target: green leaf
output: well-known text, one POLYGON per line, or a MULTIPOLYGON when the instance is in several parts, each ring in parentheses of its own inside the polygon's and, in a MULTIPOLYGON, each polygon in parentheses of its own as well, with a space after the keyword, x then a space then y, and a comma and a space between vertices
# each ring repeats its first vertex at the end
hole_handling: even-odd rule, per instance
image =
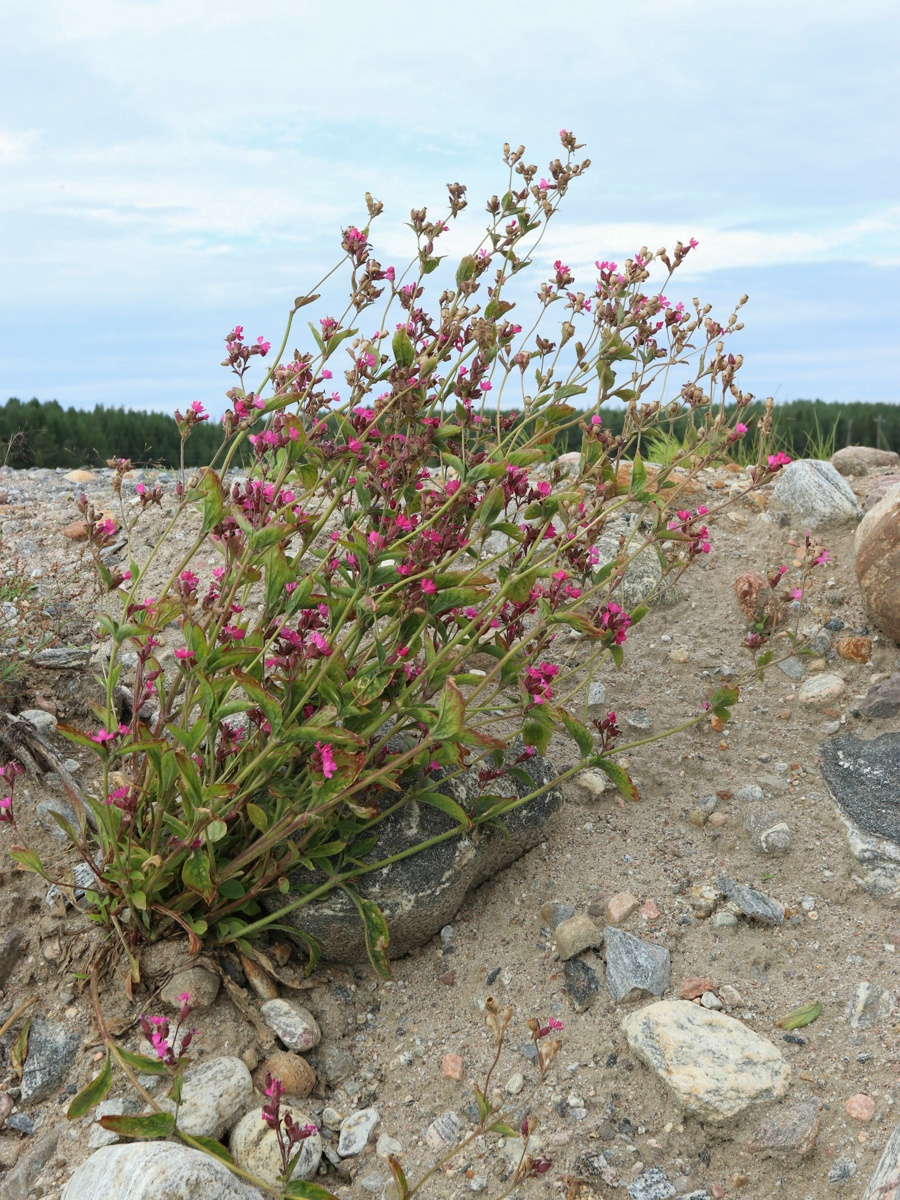
POLYGON ((739 701, 739 687, 726 685, 715 690, 709 698, 708 702, 710 710, 721 720, 727 721, 731 715, 730 708, 739 701))
POLYGON ((73 1099, 67 1111, 67 1118, 72 1120, 83 1116, 107 1097, 111 1084, 111 1059, 108 1050, 103 1067, 98 1075, 80 1092, 73 1099))
POLYGON ((170 1136, 175 1127, 175 1118, 173 1114, 161 1112, 140 1116, 127 1116, 111 1115, 101 1117, 99 1124, 104 1128, 125 1137, 140 1139, 158 1139, 170 1136))
POLYGON ((250 802, 246 806, 246 812, 252 824, 262 833, 266 833, 269 826, 269 820, 264 810, 257 804, 250 802))
POLYGON ((273 521, 250 534, 248 545, 250 552, 255 554, 284 541, 297 531, 295 526, 283 521, 273 521))
POLYGON ((212 1155, 227 1164, 233 1165, 234 1161, 228 1150, 219 1142, 213 1138, 189 1135, 179 1130, 179 1136, 187 1145, 212 1155))
POLYGON ((253 676, 236 668, 232 672, 235 678, 247 694, 262 711, 270 725, 272 735, 277 736, 281 731, 283 720, 282 708, 278 703, 253 676))
POLYGON ((779 1029, 791 1030, 803 1027, 812 1023, 822 1014, 823 1007, 820 1001, 804 1005, 777 1019, 775 1024, 779 1029))
POLYGON ((414 802, 423 803, 438 809, 455 820, 464 828, 471 828, 472 822, 465 810, 455 801, 440 792, 428 790, 423 790, 408 796, 407 802, 414 802))
POLYGON ((647 480, 647 473, 640 456, 640 452, 636 452, 632 467, 630 479, 630 490, 633 492, 642 492, 645 488, 647 480))
POLYGON ((566 730, 576 743, 583 758, 590 756, 594 750, 593 737, 589 730, 579 721, 564 709, 560 708, 559 712, 566 730))
POLYGON ((127 1065, 142 1073, 160 1075, 167 1073, 167 1068, 159 1059, 153 1058, 130 1051, 121 1046, 116 1046, 116 1053, 127 1065))
POLYGON ((437 720, 430 732, 430 736, 436 740, 450 740, 463 728, 465 721, 465 702, 461 692, 453 678, 448 678, 443 689, 439 706, 437 720))
POLYGON ((554 401, 563 400, 576 395, 584 394, 588 389, 584 386, 573 384, 565 384, 556 388, 553 394, 554 401))
POLYGON ((503 586, 502 594, 515 604, 524 604, 529 600, 531 592, 538 577, 539 567, 533 567, 529 569, 511 576, 503 586))
POLYGON ((282 1193, 286 1200, 336 1200, 335 1196, 326 1189, 319 1185, 308 1181, 296 1180, 287 1183, 282 1193))
POLYGON ((471 255, 467 255, 461 261, 456 273, 456 281, 457 287, 464 282, 471 280, 475 275, 477 266, 476 259, 471 255))
POLYGON ((398 1200, 405 1200, 409 1192, 408 1182, 398 1159, 392 1154, 387 1155, 387 1162, 394 1179, 398 1195, 398 1200))
POLYGON ((200 469, 197 485, 188 489, 187 496, 188 500, 198 505, 202 514, 202 532, 205 536, 224 519, 226 508, 222 487, 218 476, 212 468, 206 467, 200 469))
POLYGON ((624 769, 607 758, 598 756, 591 765, 603 771, 619 791, 625 798, 635 802, 640 801, 640 796, 632 779, 624 769))
POLYGON ((384 979, 391 979, 390 965, 386 952, 390 941, 388 927, 382 911, 373 901, 360 896, 345 885, 343 889, 353 902, 363 920, 367 952, 375 970, 384 979))
POLYGON ((225 822, 221 820, 212 820, 205 830, 207 842, 211 843, 215 843, 222 840, 227 834, 228 828, 225 822))
POLYGON ((555 722, 547 704, 536 705, 529 710, 525 717, 522 736, 525 743, 534 747, 542 754, 546 753, 550 741, 555 730, 555 722))
POLYGON ((415 362, 415 349, 405 327, 401 327, 395 333, 392 340, 392 349, 395 360, 400 367, 409 367, 415 362))
POLYGON ((518 1132, 505 1123, 498 1122, 488 1127, 488 1132, 495 1133, 505 1137, 516 1137, 520 1136, 518 1132))
POLYGON ((197 848, 184 862, 181 874, 182 880, 186 887, 200 894, 207 903, 211 902, 215 894, 215 888, 211 880, 209 860, 206 853, 202 848, 197 848))

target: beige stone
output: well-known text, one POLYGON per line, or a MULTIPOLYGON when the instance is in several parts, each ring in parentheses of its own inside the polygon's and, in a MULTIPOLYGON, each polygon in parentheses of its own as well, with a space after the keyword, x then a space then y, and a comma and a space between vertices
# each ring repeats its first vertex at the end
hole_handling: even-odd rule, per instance
POLYGON ((560 923, 555 932, 556 951, 561 959, 568 960, 588 948, 600 945, 603 939, 602 931, 587 915, 578 914, 560 923))
POLYGON ((264 1090, 266 1073, 282 1083, 287 1097, 301 1099, 309 1095, 316 1083, 316 1075, 309 1063, 299 1055, 288 1052, 273 1052, 259 1066, 253 1076, 254 1084, 258 1089, 264 1090))
POLYGON ((886 493, 882 500, 866 513, 857 530, 855 539, 856 573, 864 601, 874 623, 881 630, 895 641, 900 643, 900 483, 886 493))
POLYGON ((618 892, 609 899, 606 912, 608 923, 617 926, 621 924, 640 907, 640 900, 629 892, 618 892))
POLYGON ((459 1082, 463 1080, 464 1066, 462 1058, 458 1055, 451 1053, 443 1055, 442 1064, 442 1074, 445 1078, 459 1082))
POLYGON ((64 475, 64 479, 69 482, 76 483, 84 483, 95 482, 97 477, 94 473, 88 470, 80 469, 76 469, 64 475))
POLYGON ((828 705, 839 699, 846 692, 846 683, 841 677, 831 674, 818 674, 803 682, 798 690, 797 696, 800 703, 807 705, 828 705))
POLYGON ((884 467, 900 467, 900 455, 893 451, 861 446, 846 446, 832 454, 831 462, 841 474, 858 476, 865 475, 870 469, 884 467))

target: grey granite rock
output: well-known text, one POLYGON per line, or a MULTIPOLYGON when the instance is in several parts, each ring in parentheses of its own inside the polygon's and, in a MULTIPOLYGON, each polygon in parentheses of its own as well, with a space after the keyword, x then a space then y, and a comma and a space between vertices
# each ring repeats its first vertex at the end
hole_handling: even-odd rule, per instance
POLYGON ((854 878, 862 889, 874 897, 900 903, 900 733, 886 733, 875 739, 864 740, 846 732, 820 744, 819 755, 822 773, 846 828, 851 852, 858 863, 854 878))
POLYGON ((160 999, 176 1012, 182 1008, 181 996, 187 993, 192 1011, 201 1011, 211 1006, 219 993, 221 982, 219 975, 201 966, 195 966, 176 971, 160 992, 160 999))
POLYGON ((856 1031, 874 1028, 889 1017, 894 1005, 894 998, 891 993, 880 987, 863 980, 857 986, 847 1005, 846 1016, 851 1028, 856 1031))
POLYGON ((755 889, 724 877, 719 879, 719 887, 725 895, 737 905, 743 915, 769 925, 782 925, 784 921, 784 910, 779 904, 755 889))
POLYGON ((652 1167, 638 1175, 626 1188, 627 1193, 631 1200, 670 1200, 677 1195, 676 1189, 670 1181, 661 1167, 652 1167))
POLYGON ((343 1158, 355 1156, 363 1153, 369 1140, 371 1134, 380 1120, 380 1114, 373 1106, 352 1112, 341 1124, 338 1148, 338 1154, 343 1158))
POLYGON ((820 1122, 818 1101, 807 1100, 776 1111, 771 1117, 754 1128, 744 1143, 748 1149, 766 1158, 803 1158, 812 1151, 819 1131, 820 1122))
MULTIPOLYGON (((56 1151, 64 1125, 60 1125, 47 1133, 20 1157, 11 1171, 7 1173, 0 1184, 0 1200, 27 1200, 33 1195, 32 1186, 43 1169, 56 1151)), ((96 1198, 96 1200, 105 1200, 105 1198, 96 1198)))
MULTIPOLYGON (((652 545, 638 552, 625 569, 623 578, 611 598, 630 610, 645 602, 655 605, 663 605, 673 603, 681 598, 682 594, 676 586, 664 580, 658 554, 652 545)), ((625 552, 629 557, 637 551, 645 539, 643 531, 637 527, 640 518, 635 514, 622 514, 609 521, 596 544, 599 554, 599 568, 615 560, 620 552, 619 541, 623 535, 626 539, 625 552)))
POLYGON ((669 952, 665 948, 643 940, 620 929, 610 926, 604 930, 607 987, 614 1001, 621 1002, 634 991, 648 992, 656 996, 662 995, 671 982, 671 965, 669 952))
POLYGON ((89 645, 84 647, 62 647, 50 648, 38 651, 31 660, 33 665, 41 667, 57 669, 77 669, 87 667, 89 663, 92 649, 89 645))
POLYGON ((891 1135, 885 1147, 875 1171, 870 1179, 862 1200, 900 1200, 900 1126, 897 1126, 891 1135))
POLYGON ((262 1005, 260 1013, 266 1024, 289 1049, 302 1053, 312 1049, 320 1043, 321 1031, 315 1017, 303 1006, 293 1001, 274 999, 262 1005))
POLYGON ((797 516, 804 528, 815 529, 847 524, 855 524, 863 515, 852 490, 832 464, 814 459, 794 460, 780 472, 772 494, 772 505, 788 509, 797 516))
POLYGON ((61 1200, 187 1200, 262 1200, 262 1194, 236 1177, 220 1159, 173 1142, 137 1142, 102 1148, 90 1156, 72 1175, 63 1191, 61 1200))
MULTIPOLYGON (((483 826, 465 834, 459 834, 359 879, 358 892, 378 904, 386 917, 390 937, 388 955, 397 958, 424 944, 454 917, 467 893, 512 863, 545 839, 547 822, 563 804, 562 789, 555 785, 538 797, 504 814, 503 821, 509 834, 483 826)), ((282 920, 317 939, 327 960, 363 964, 367 957, 363 925, 351 899, 337 889, 318 901, 290 912, 282 920)), ((456 828, 456 821, 438 808, 412 800, 375 827, 379 842, 362 857, 370 862, 384 859, 456 828)), ((531 779, 531 785, 506 777, 492 783, 492 794, 522 796, 553 781, 556 773, 550 762, 537 754, 519 765, 531 779)), ((473 769, 451 780, 436 772, 430 782, 465 808, 472 808, 479 794, 478 771, 473 769)), ((298 869, 291 877, 291 891, 263 898, 268 911, 276 911, 322 883, 325 877, 298 869)), ((522 744, 515 744, 507 754, 509 764, 521 754, 522 744)), ((408 791, 413 794, 421 781, 411 778, 408 791)), ((394 804, 396 795, 384 798, 394 804)))
POLYGON ((69 1069, 74 1061, 80 1044, 80 1034, 69 1027, 38 1017, 32 1021, 28 1041, 28 1052, 22 1076, 20 1104, 29 1105, 49 1098, 59 1090, 69 1069))
MULTIPOLYGON (((178 1114, 178 1126, 190 1136, 220 1139, 253 1100, 254 1092, 250 1071, 242 1060, 233 1056, 221 1056, 189 1067, 184 1075, 182 1101, 178 1114)), ((164 1110, 175 1113, 174 1102, 164 1097, 158 1097, 156 1103, 164 1110)))
POLYGON ((890 718, 900 715, 900 673, 894 673, 886 679, 882 680, 870 687, 865 696, 858 706, 863 715, 869 718, 890 718))
MULTIPOLYGON (((232 1156, 238 1165, 270 1185, 275 1185, 282 1169, 281 1155, 276 1132, 262 1120, 262 1108, 253 1108, 243 1116, 231 1132, 229 1146, 232 1156)), ((302 1141, 300 1156, 290 1178, 297 1180, 309 1180, 315 1175, 322 1158, 323 1146, 321 1135, 317 1132, 302 1141)), ((286 1105, 296 1123, 301 1126, 316 1124, 312 1118, 290 1105, 286 1105)))

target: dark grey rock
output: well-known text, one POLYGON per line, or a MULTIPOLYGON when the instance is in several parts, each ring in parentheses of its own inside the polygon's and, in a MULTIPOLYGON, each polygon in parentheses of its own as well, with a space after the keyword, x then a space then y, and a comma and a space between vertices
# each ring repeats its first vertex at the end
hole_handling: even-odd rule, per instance
POLYGON ((870 740, 861 740, 853 734, 844 733, 820 744, 819 755, 822 773, 846 827, 851 851, 858 864, 855 880, 869 894, 877 898, 900 900, 900 733, 887 733, 870 740))
POLYGON ((847 1181, 855 1175, 857 1170, 857 1163, 853 1160, 845 1158, 841 1158, 835 1160, 833 1165, 829 1172, 828 1177, 830 1183, 834 1184, 847 1181))
POLYGON ((625 722, 631 727, 640 731, 650 731, 653 726, 652 718, 646 709, 641 708, 625 712, 624 717, 625 722))
POLYGON ((896 673, 872 686, 858 706, 861 713, 868 718, 891 718, 900 714, 900 673, 896 673))
POLYGON ((36 1179, 56 1151, 62 1127, 57 1127, 42 1138, 18 1160, 13 1169, 6 1175, 0 1188, 0 1200, 27 1200, 36 1179))
POLYGON ((600 990, 600 981, 595 971, 580 959, 572 959, 563 964, 563 974, 567 994, 576 1012, 582 1012, 590 1007, 600 990))
POLYGON ((87 667, 91 656, 91 646, 83 647, 62 647, 50 648, 39 651, 32 657, 31 662, 36 666, 57 669, 75 669, 87 667))
POLYGON ((773 1116, 756 1127, 750 1134, 745 1143, 748 1149, 764 1157, 785 1158, 800 1158, 809 1154, 813 1149, 819 1130, 819 1103, 814 1100, 806 1100, 794 1105, 777 1110, 773 1116))
POLYGON ((776 664, 780 671, 792 680, 798 680, 804 677, 806 670, 805 665, 801 659, 795 655, 776 664))
POLYGON ((4 931, 0 937, 0 987, 6 989, 6 982, 20 959, 22 949, 25 943, 25 934, 20 928, 13 926, 4 931))
POLYGON ((563 922, 574 916, 576 911, 575 906, 567 903, 555 901, 547 901, 541 908, 541 917, 544 923, 553 931, 563 922))
POLYGON ((37 1016, 32 1023, 29 1034, 27 1057, 24 1066, 21 1087, 20 1103, 24 1105, 37 1103, 54 1095, 61 1087, 66 1073, 74 1061, 80 1044, 80 1034, 67 1027, 37 1016))
POLYGON ((589 706, 596 706, 604 703, 606 695, 606 685, 601 681, 592 681, 589 687, 588 700, 589 706))
POLYGON ((743 915, 770 925, 782 925, 784 921, 784 912, 781 906, 762 893, 755 889, 723 877, 719 879, 718 884, 722 892, 739 907, 743 915))
MULTIPOLYGON (((422 945, 453 919, 468 892, 495 875, 545 839, 547 822, 563 803, 561 787, 555 785, 538 797, 506 813, 502 819, 507 831, 485 827, 453 837, 362 877, 354 884, 361 895, 378 903, 387 921, 390 938, 388 954, 395 959, 422 945)), ((337 889, 314 903, 294 910, 282 918, 282 923, 299 929, 317 940, 327 960, 350 963, 365 962, 367 957, 363 926, 353 902, 337 889)), ((361 858, 369 863, 385 859, 456 828, 456 821, 438 808, 411 800, 374 828, 378 843, 361 858)), ((531 786, 507 777, 492 782, 492 794, 524 795, 551 782, 557 774, 549 761, 537 754, 520 765, 532 782, 531 786)), ((478 771, 474 769, 441 783, 441 772, 431 777, 439 790, 467 809, 473 808, 479 794, 478 771)), ((287 894, 268 896, 263 902, 272 913, 326 882, 323 874, 299 870, 290 877, 292 888, 287 894)), ((521 744, 513 745, 506 757, 511 765, 521 752, 521 744)), ((408 785, 410 794, 416 791, 421 782, 413 777, 408 785)), ((396 803, 393 792, 385 802, 396 803)))
POLYGON ((7 1128, 12 1128, 28 1137, 32 1136, 35 1132, 37 1127, 33 1121, 24 1113, 14 1113, 5 1123, 7 1128))
POLYGON ((327 1082, 333 1085, 353 1075, 356 1069, 355 1061, 347 1050, 339 1044, 327 1043, 318 1048, 317 1053, 318 1061, 325 1075, 327 1082))
POLYGON ((627 1186, 626 1190, 631 1200, 672 1200, 676 1195, 676 1190, 674 1186, 669 1180, 662 1168, 655 1166, 641 1173, 627 1186))
POLYGON ((79 823, 77 815, 69 802, 58 795, 49 798, 38 802, 35 811, 39 822, 55 841, 66 843, 70 840, 55 818, 54 813, 59 814, 77 832, 79 823))
POLYGON ((604 931, 607 987, 615 1002, 621 1002, 634 990, 647 992, 660 997, 671 982, 671 965, 669 952, 665 948, 643 940, 615 927, 607 927, 604 931))

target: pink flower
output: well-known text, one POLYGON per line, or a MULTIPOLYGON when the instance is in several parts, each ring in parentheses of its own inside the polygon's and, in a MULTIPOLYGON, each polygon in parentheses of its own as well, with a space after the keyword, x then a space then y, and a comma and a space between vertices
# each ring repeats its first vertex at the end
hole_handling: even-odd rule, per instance
POLYGON ((602 425, 602 417, 596 414, 592 416, 591 421, 592 426, 598 427, 602 425))
POLYGON ((174 654, 175 658, 183 662, 195 658, 195 652, 185 647, 179 647, 175 649, 174 654))
POLYGON ((820 554, 815 560, 817 565, 823 564, 831 560, 831 556, 829 552, 825 549, 823 549, 820 554))
POLYGON ((209 417, 200 401, 193 401, 190 406, 190 412, 193 414, 196 421, 207 421, 209 417))
POLYGON ((5 823, 14 824, 12 809, 12 796, 0 797, 0 823, 5 823))
POLYGON ((271 343, 267 341, 266 342, 261 334, 257 339, 257 344, 259 347, 259 352, 263 357, 267 354, 271 347, 271 343))
POLYGON ((88 735, 91 741, 95 742, 96 744, 101 745, 116 738, 117 733, 102 729, 95 733, 88 735))
POLYGON ((738 436, 742 436, 748 432, 748 427, 744 424, 739 422, 735 426, 733 431, 734 435, 738 436))
POLYGON ((425 593, 429 595, 435 594, 437 590, 437 586, 434 580, 426 579, 421 582, 421 590, 425 593))
POLYGON ((799 588, 793 588, 791 591, 791 595, 794 600, 799 601, 802 599, 803 591, 799 588))
POLYGON ((335 773, 337 766, 333 754, 333 749, 331 744, 318 741, 311 757, 314 766, 321 771, 326 779, 331 779, 335 773))
POLYGON ((778 451, 775 455, 769 455, 767 460, 770 471, 777 471, 790 464, 792 460, 787 454, 782 451, 778 451))

